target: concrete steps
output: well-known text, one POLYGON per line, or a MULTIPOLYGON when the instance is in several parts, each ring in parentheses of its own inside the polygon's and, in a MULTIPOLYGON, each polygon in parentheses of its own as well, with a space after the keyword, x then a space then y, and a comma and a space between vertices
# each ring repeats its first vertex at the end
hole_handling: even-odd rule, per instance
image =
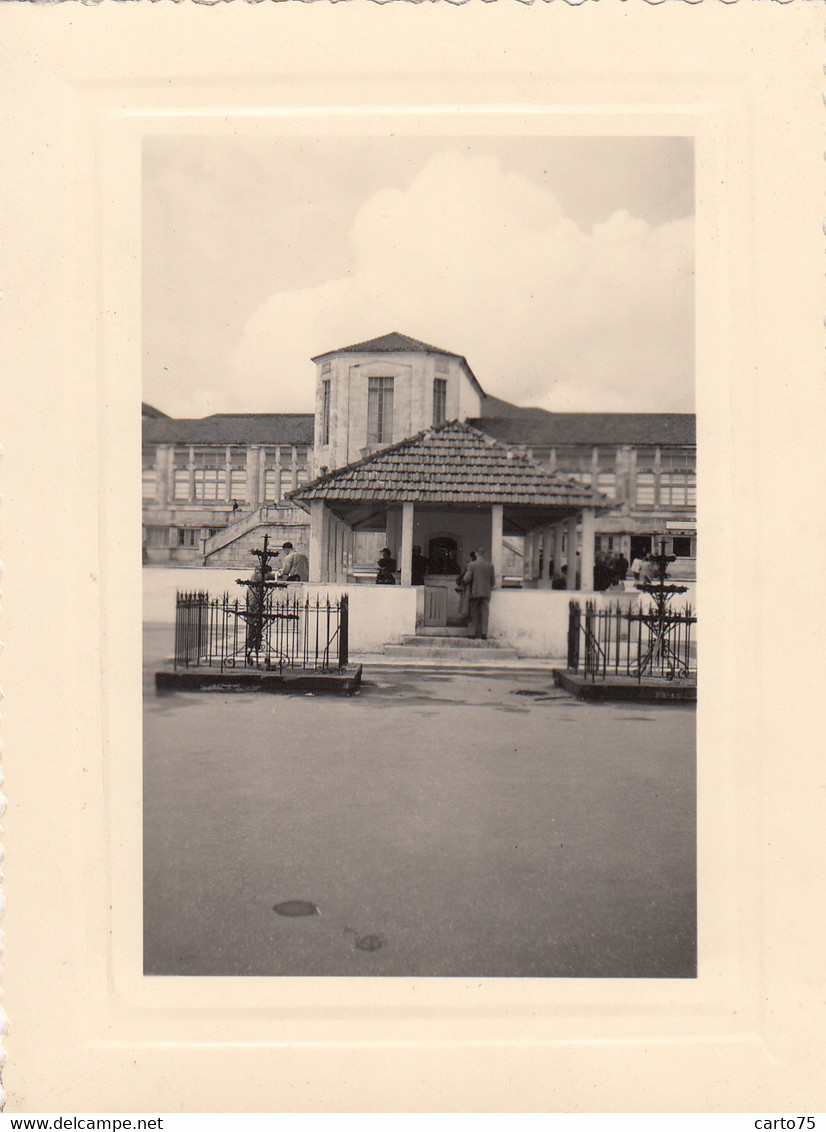
POLYGON ((417 628, 415 637, 424 637, 461 638, 467 640, 467 625, 448 625, 446 626, 421 626, 417 628))
POLYGON ((518 654, 515 649, 497 644, 495 641, 469 638, 463 635, 446 634, 443 627, 437 635, 426 635, 406 636, 402 638, 402 644, 385 646, 384 655, 389 657, 418 659, 433 658, 447 658, 457 661, 471 661, 487 663, 516 658, 518 654))

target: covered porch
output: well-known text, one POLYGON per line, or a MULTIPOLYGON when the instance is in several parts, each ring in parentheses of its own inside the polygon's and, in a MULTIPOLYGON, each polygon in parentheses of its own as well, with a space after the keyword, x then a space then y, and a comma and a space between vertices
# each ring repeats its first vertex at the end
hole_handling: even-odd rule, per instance
POLYGON ((504 576, 504 539, 516 536, 524 539, 523 587, 593 591, 596 512, 605 504, 602 496, 581 484, 536 465, 520 450, 507 447, 468 425, 452 421, 312 481, 291 496, 310 514, 309 583, 353 584, 354 542, 359 532, 378 532, 396 561, 396 582, 403 588, 414 586, 414 547, 418 547, 428 563, 419 610, 425 624, 449 624, 458 613, 457 575, 467 567, 471 552, 483 548, 493 564, 499 588, 504 576))

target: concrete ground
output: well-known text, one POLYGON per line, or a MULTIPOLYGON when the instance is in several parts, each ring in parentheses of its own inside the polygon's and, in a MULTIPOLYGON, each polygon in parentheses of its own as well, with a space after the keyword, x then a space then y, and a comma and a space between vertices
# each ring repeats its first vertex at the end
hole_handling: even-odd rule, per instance
POLYGON ((145 832, 145 970, 148 975, 240 975, 691 977, 695 972, 695 715, 693 707, 583 704, 554 688, 550 672, 517 670, 483 674, 366 669, 363 691, 351 698, 210 692, 154 694, 153 669, 170 651, 169 629, 146 632, 144 828, 145 832), (289 900, 307 902, 318 914, 282 917, 273 907, 289 900))

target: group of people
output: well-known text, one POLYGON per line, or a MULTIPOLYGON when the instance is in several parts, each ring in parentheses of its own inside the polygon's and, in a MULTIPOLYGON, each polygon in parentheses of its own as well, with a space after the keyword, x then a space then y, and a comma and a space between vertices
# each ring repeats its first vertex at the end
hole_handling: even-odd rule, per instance
POLYGON ((610 550, 606 551, 600 550, 595 554, 594 565, 594 589, 598 591, 606 590, 614 586, 625 582, 629 568, 628 561, 622 552, 617 554, 610 550))
POLYGON ((642 556, 636 556, 632 562, 630 569, 635 582, 651 584, 657 581, 658 571, 652 554, 650 552, 642 556))
POLYGON ((635 583, 651 584, 657 580, 657 568, 651 552, 635 556, 630 565, 624 554, 601 550, 596 553, 594 563, 594 590, 603 591, 615 586, 621 587, 630 572, 635 583))
POLYGON ((283 545, 280 552, 276 552, 274 560, 280 567, 278 574, 261 560, 256 567, 251 578, 252 585, 248 583, 246 607, 247 615, 246 650, 246 659, 248 664, 254 663, 254 658, 262 647, 263 633, 264 594, 266 587, 262 587, 260 583, 275 582, 276 577, 283 582, 308 581, 308 556, 300 551, 296 551, 291 542, 287 541, 283 545), (282 552, 286 556, 278 563, 282 552))
MULTIPOLYGON (((390 549, 386 547, 381 551, 381 555, 377 562, 378 571, 375 580, 376 584, 395 585, 396 579, 397 563, 390 549)), ((411 581, 414 586, 422 585, 429 568, 428 559, 422 555, 420 546, 416 545, 413 549, 411 564, 411 581)))
MULTIPOLYGON (((456 583, 460 598, 460 616, 468 621, 469 636, 479 639, 487 639, 490 599, 496 581, 494 567, 488 559, 484 547, 470 553, 468 565, 457 577, 456 583)), ((397 565, 390 548, 384 547, 377 562, 376 585, 395 585, 397 565)), ((429 567, 428 559, 422 555, 420 546, 413 546, 411 566, 411 581, 414 586, 423 584, 429 567)))

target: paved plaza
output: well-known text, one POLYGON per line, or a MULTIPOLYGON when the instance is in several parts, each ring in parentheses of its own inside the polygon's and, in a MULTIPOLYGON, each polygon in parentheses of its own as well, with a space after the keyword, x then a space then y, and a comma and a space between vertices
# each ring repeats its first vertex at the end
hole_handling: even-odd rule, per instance
POLYGON ((144 844, 145 971, 151 975, 305 975, 511 977, 692 977, 695 972, 695 711, 690 706, 584 705, 553 687, 550 670, 467 674, 366 668, 363 690, 353 698, 208 692, 155 694, 151 675, 171 648, 170 629, 146 629, 144 844))

